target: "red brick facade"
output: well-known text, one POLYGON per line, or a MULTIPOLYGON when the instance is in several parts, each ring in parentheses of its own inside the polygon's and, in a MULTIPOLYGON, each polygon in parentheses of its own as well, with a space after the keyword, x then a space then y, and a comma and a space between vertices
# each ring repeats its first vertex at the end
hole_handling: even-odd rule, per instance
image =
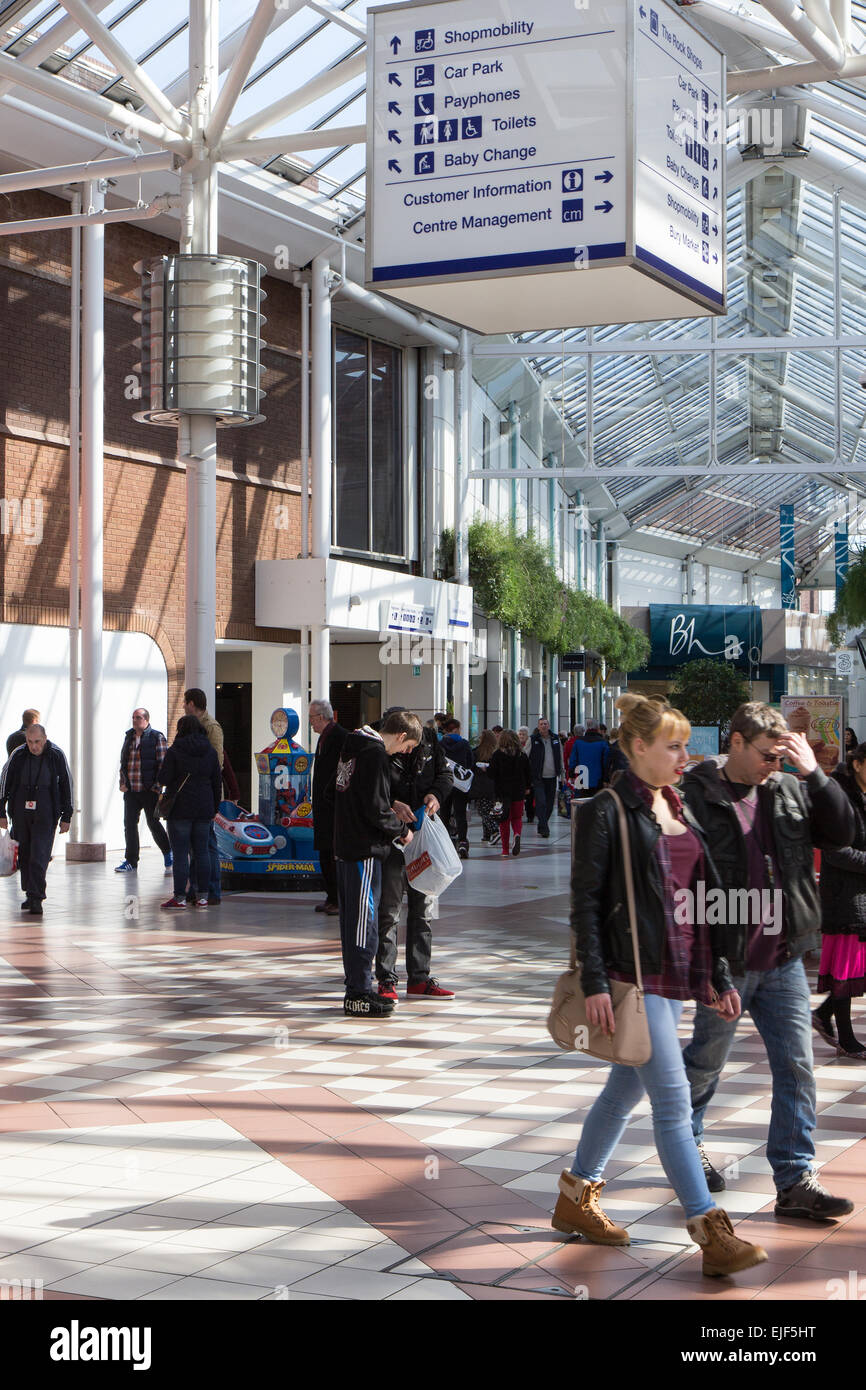
MULTIPOLYGON (((43 500, 43 536, 39 545, 14 532, 7 512, 6 535, 0 537, 0 621, 63 626, 68 623, 69 545, 68 487, 70 267, 70 232, 61 230, 0 239, 0 498, 43 500)), ((185 472, 175 461, 176 431, 134 422, 138 325, 132 317, 139 304, 136 261, 176 251, 176 246, 135 224, 114 224, 105 231, 105 353, 104 598, 106 629, 147 632, 160 646, 168 668, 170 709, 178 710, 183 678, 185 598, 185 472)), ((297 640, 297 632, 255 628, 254 564, 257 559, 295 558, 300 550, 300 295, 285 282, 266 278, 264 376, 263 425, 219 431, 217 501, 217 636, 286 642, 297 640)), ((2 200, 0 221, 68 213, 69 203, 44 193, 21 193, 2 200)))

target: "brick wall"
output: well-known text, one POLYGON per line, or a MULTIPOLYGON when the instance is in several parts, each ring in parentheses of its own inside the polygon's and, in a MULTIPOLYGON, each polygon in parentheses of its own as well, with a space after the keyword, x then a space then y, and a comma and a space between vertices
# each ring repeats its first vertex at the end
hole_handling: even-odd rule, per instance
MULTIPOLYGON (((66 624, 68 615, 69 232, 60 231, 0 239, 0 498, 42 501, 42 539, 14 526, 14 512, 7 507, 0 544, 0 621, 66 624)), ((106 228, 104 558, 106 628, 146 631, 160 644, 168 668, 171 702, 177 711, 183 678, 185 595, 185 473, 174 462, 176 431, 138 423, 131 417, 141 403, 126 396, 139 354, 137 339, 138 276, 133 263, 177 249, 144 226, 117 224, 106 228)), ((285 642, 297 639, 297 633, 255 629, 254 565, 257 559, 294 558, 300 551, 299 440, 300 399, 299 292, 285 282, 266 280, 265 420, 260 426, 218 431, 218 468, 241 476, 217 482, 217 635, 285 642)), ((1 200, 0 221, 68 212, 69 203, 44 193, 23 193, 1 200)))

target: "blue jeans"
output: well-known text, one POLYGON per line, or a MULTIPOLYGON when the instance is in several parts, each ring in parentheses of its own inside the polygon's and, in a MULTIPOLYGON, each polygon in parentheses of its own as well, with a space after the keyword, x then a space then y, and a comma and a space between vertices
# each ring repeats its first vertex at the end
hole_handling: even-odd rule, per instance
MULTIPOLYGON (((771 1113, 766 1153, 779 1192, 791 1186, 811 1167, 815 1152, 812 1136, 816 1121, 816 1099, 813 1062, 810 995, 803 960, 798 958, 766 972, 751 972, 733 981, 741 996, 743 1012, 748 1010, 764 1043, 773 1079, 771 1113)), ((736 1023, 726 1022, 706 1006, 697 1004, 693 1038, 684 1051, 684 1059, 691 1089, 695 1138, 701 1139, 705 1109, 714 1093, 734 1039, 736 1023)))
POLYGON ((689 1220, 715 1209, 691 1130, 691 1100, 676 1028, 683 1008, 682 1002, 646 993, 645 998, 652 1048, 652 1058, 642 1067, 612 1066, 606 1085, 587 1114, 571 1172, 591 1181, 600 1181, 627 1124, 630 1113, 646 1091, 651 1103, 655 1143, 662 1166, 689 1220))
POLYGON ((191 872, 196 880, 190 885, 197 896, 205 896, 208 892, 209 861, 208 856, 208 831, 213 822, 202 820, 195 821, 169 818, 167 826, 173 857, 173 881, 175 898, 181 900, 185 899, 187 882, 191 872), (194 863, 190 866, 190 847, 194 855, 194 863))
POLYGON ((220 855, 216 839, 214 822, 211 820, 208 841, 208 854, 209 870, 208 895, 221 901, 221 876, 220 855))

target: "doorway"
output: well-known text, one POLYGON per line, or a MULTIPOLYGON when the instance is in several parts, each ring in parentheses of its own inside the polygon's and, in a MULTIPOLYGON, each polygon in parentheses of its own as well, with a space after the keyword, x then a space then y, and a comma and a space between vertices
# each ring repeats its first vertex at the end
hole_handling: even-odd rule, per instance
POLYGON ((215 718, 223 729, 224 745, 239 786, 240 803, 248 809, 251 803, 251 738, 252 682, 221 682, 216 685, 215 718))
POLYGON ((334 710, 334 716, 338 723, 351 731, 365 724, 371 724, 379 719, 382 713, 381 694, 381 681, 335 681, 330 684, 329 698, 334 710))

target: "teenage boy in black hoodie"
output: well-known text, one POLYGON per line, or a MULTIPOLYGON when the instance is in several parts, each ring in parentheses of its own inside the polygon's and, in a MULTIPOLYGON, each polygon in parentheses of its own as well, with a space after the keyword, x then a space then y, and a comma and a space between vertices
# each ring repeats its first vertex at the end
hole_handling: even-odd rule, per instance
POLYGON ((387 1016, 394 1010, 394 1001, 378 997, 372 987, 372 968, 378 948, 378 909, 381 890, 382 861, 388 856, 395 838, 408 845, 413 834, 392 810, 390 756, 411 751, 422 739, 422 726, 417 716, 405 710, 391 714, 383 722, 379 733, 367 725, 347 736, 342 748, 336 774, 334 848, 336 861, 342 949, 346 989, 343 1008, 345 1015, 378 1018, 387 1016))

